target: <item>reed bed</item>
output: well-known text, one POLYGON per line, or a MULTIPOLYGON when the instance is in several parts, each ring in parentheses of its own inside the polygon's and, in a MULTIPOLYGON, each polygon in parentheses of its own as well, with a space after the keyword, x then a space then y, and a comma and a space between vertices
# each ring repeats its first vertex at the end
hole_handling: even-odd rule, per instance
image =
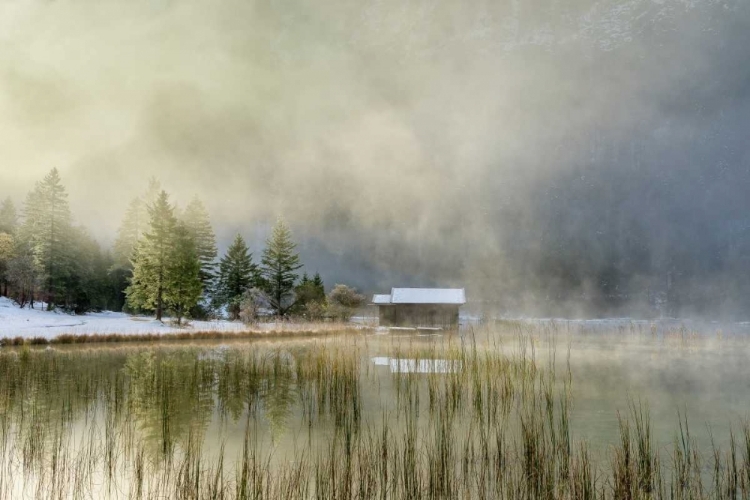
POLYGON ((477 343, 456 338, 438 342, 380 342, 392 359, 410 361, 391 371, 374 367, 369 360, 374 340, 358 337, 290 342, 282 346, 255 344, 209 347, 173 345, 108 349, 85 348, 71 349, 21 347, 0 352, 0 497, 47 499, 79 498, 256 499, 606 499, 750 499, 750 427, 741 426, 729 436, 729 447, 699 450, 684 415, 676 422, 673 446, 656 447, 647 406, 634 402, 620 414, 618 438, 604 454, 592 452, 586 441, 571 437, 572 379, 569 356, 561 363, 554 342, 543 346, 520 329, 511 346, 477 343))
POLYGON ((242 331, 185 331, 170 333, 138 333, 120 334, 116 333, 102 334, 62 334, 52 337, 8 337, 0 338, 0 347, 73 345, 74 344, 132 343, 145 343, 185 341, 218 340, 226 341, 239 340, 266 339, 270 338, 281 339, 306 338, 360 334, 364 327, 356 328, 348 327, 337 324, 304 324, 300 325, 291 323, 282 327, 264 330, 250 329, 242 331))

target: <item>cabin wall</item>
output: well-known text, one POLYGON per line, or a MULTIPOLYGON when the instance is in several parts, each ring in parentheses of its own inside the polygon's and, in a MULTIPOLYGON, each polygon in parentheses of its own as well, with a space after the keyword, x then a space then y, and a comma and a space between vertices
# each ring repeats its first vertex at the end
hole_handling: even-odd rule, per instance
POLYGON ((378 306, 379 314, 379 326, 398 326, 394 323, 396 323, 395 307, 389 305, 387 306, 382 305, 378 306))
POLYGON ((379 316, 380 326, 413 327, 431 327, 454 328, 458 326, 459 316, 459 305, 408 304, 397 304, 395 305, 379 306, 379 316))

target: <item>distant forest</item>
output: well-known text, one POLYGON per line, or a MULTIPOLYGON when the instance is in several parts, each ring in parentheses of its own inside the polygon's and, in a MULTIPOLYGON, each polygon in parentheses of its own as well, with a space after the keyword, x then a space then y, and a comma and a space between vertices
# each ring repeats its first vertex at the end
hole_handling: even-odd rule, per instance
MULTIPOLYGON (((750 319, 750 164, 737 145, 713 156, 691 158, 678 165, 666 164, 665 153, 646 153, 635 140, 630 147, 615 142, 600 144, 595 161, 600 162, 595 168, 585 165, 537 183, 527 194, 530 201, 525 208, 502 205, 488 208, 501 254, 488 255, 482 266, 489 270, 488 275, 474 274, 501 309, 571 317, 630 315, 645 317, 700 317, 742 320, 750 319), (502 264, 492 271, 493 256, 502 264)), ((735 133, 728 130, 723 143, 728 144, 735 133)))
MULTIPOLYGON (((446 226, 445 239, 452 242, 437 251, 395 244, 399 257, 391 262, 394 267, 373 278, 383 266, 362 261, 362 277, 348 276, 356 284, 371 279, 368 291, 397 286, 465 285, 473 313, 574 317, 620 316, 653 317, 703 317, 744 320, 750 314, 750 238, 749 205, 750 167, 716 159, 702 168, 657 170, 639 150, 607 150, 603 140, 598 155, 617 155, 623 161, 609 169, 583 167, 533 185, 532 203, 520 211, 515 203, 495 203, 480 199, 488 232, 497 236, 492 247, 472 246, 472 234, 457 226, 446 226), (464 241, 469 248, 462 256, 456 241, 464 241)), ((194 198, 184 207, 177 207, 155 179, 126 209, 113 248, 103 248, 71 215, 66 191, 57 169, 49 172, 17 207, 9 197, 0 204, 0 295, 12 298, 20 306, 57 308, 80 313, 98 309, 193 318, 223 317, 252 319, 261 314, 301 316, 311 319, 348 316, 365 298, 347 287, 329 289, 337 298, 332 301, 319 274, 308 276, 303 270, 291 232, 283 220, 278 221, 261 256, 256 259, 240 234, 220 257, 210 218, 200 199, 194 198)), ((363 249, 359 260, 373 256, 363 249)))
POLYGON ((144 194, 132 200, 125 213, 113 249, 103 249, 87 231, 74 223, 69 206, 67 193, 57 169, 52 169, 28 194, 20 211, 9 197, 0 206, 0 296, 10 297, 19 307, 41 307, 79 314, 91 311, 110 310, 154 315, 158 321, 168 316, 179 324, 186 318, 203 319, 225 317, 234 320, 255 321, 261 316, 296 316, 311 320, 334 319, 346 320, 364 302, 364 297, 345 285, 335 285, 327 296, 321 275, 299 274, 302 267, 290 230, 282 219, 277 220, 259 262, 255 262, 242 236, 238 235, 220 260, 209 214, 197 196, 184 207, 173 205, 167 192, 153 178, 144 194))

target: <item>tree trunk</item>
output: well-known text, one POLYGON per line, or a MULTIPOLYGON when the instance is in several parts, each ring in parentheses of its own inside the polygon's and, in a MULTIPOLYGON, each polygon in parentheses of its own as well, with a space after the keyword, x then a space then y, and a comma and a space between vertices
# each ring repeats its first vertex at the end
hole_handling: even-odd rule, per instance
POLYGON ((53 302, 54 304, 54 298, 53 287, 51 281, 51 277, 47 292, 47 306, 45 310, 50 311, 54 309, 53 302))
MULTIPOLYGON (((162 321, 163 307, 163 295, 164 273, 163 264, 161 264, 159 268, 159 277, 157 295, 157 300, 156 321, 162 321)), ((162 250, 161 254, 162 256, 162 263, 163 261, 164 251, 162 250)))
POLYGON ((277 274, 276 292, 277 312, 278 316, 283 316, 282 305, 282 289, 281 291, 282 281, 281 276, 277 274))

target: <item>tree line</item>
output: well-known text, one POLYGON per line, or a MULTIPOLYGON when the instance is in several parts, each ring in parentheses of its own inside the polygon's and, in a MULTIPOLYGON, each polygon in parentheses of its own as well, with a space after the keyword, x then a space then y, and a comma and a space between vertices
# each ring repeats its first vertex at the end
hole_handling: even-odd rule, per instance
POLYGON ((300 274, 302 266, 290 229, 281 218, 277 220, 267 241, 259 263, 255 262, 247 244, 238 234, 224 256, 219 259, 215 235, 207 210, 198 197, 193 198, 183 209, 172 202, 168 193, 153 178, 144 193, 130 201, 112 249, 104 249, 80 226, 74 224, 64 186, 57 170, 53 169, 29 193, 20 212, 9 197, 0 206, 0 294, 13 300, 21 307, 42 307, 80 313, 97 310, 121 310, 136 314, 152 313, 158 321, 169 315, 179 324, 186 318, 202 319, 227 316, 231 320, 255 321, 263 315, 303 317, 314 321, 326 318, 348 319, 365 298, 344 285, 336 285, 327 296, 321 275, 300 274))

